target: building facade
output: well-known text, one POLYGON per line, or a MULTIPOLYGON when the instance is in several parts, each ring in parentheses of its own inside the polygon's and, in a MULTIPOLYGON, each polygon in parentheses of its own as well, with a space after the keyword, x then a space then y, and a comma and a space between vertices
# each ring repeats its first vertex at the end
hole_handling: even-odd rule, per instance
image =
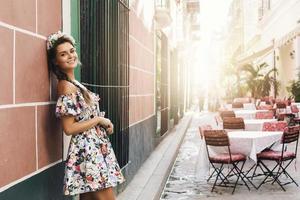
MULTIPOLYGON (((242 35, 242 39, 238 43, 244 48, 239 49, 235 47, 232 52, 236 51, 238 53, 228 55, 234 58, 231 60, 237 67, 247 63, 259 64, 264 62, 268 64, 270 68, 276 68, 278 72, 278 75, 274 75, 280 84, 278 95, 281 98, 288 98, 289 94, 286 88, 292 80, 298 79, 300 61, 299 44, 299 22, 300 16, 298 11, 300 7, 300 2, 296 0, 293 0, 285 2, 277 0, 259 0, 255 1, 241 1, 237 9, 241 11, 240 19, 242 19, 242 30, 237 32, 242 35)), ((228 41, 228 45, 237 43, 232 39, 228 41)), ((238 1, 232 1, 232 8, 236 6, 238 1)), ((228 28, 233 31, 235 26, 231 24, 228 28)), ((275 96, 274 91, 272 91, 272 96, 275 96)), ((236 17, 233 21, 237 21, 236 17)))
POLYGON ((62 196, 62 188, 64 168, 64 162, 70 138, 63 134, 59 121, 55 118, 54 111, 57 97, 56 90, 56 79, 48 73, 46 53, 46 38, 49 34, 60 30, 73 35, 77 42, 76 47, 83 65, 77 68, 76 77, 91 90, 100 94, 101 100, 101 108, 115 125, 115 133, 111 139, 116 155, 127 181, 118 187, 117 191, 123 190, 143 163, 168 132, 182 117, 187 107, 184 102, 186 78, 179 78, 179 74, 184 70, 184 66, 177 56, 180 52, 172 24, 180 14, 180 7, 184 5, 181 1, 169 0, 162 1, 124 0, 76 0, 55 0, 51 1, 41 0, 13 0, 11 1, 0 1, 0 57, 1 61, 0 86, 0 136, 5 139, 0 140, 1 155, 0 164, 0 199, 69 199, 62 196))
POLYGON ((300 16, 299 12, 300 6, 300 2, 296 0, 292 0, 285 3, 281 1, 275 0, 271 0, 266 4, 270 7, 263 6, 263 1, 261 5, 263 12, 259 23, 261 31, 262 44, 266 44, 272 40, 274 44, 273 63, 278 70, 278 77, 277 77, 280 82, 279 96, 283 98, 288 97, 288 93, 285 86, 288 86, 291 80, 296 80, 299 72, 300 60, 299 42, 300 28, 299 22, 300 16))
POLYGON ((53 85, 54 81, 49 77, 48 72, 45 41, 47 35, 57 30, 61 29, 62 7, 60 0, 48 1, 34 1, 36 0, 22 1, 14 0, 12 1, 0 1, 0 57, 1 61, 0 86, 0 120, 1 124, 0 131, 1 140, 0 141, 0 167, 1 171, 0 178, 0 199, 47 199, 50 193, 52 199, 60 199, 58 192, 61 192, 63 174, 62 153, 62 132, 58 121, 55 117, 54 112, 56 96, 53 85))

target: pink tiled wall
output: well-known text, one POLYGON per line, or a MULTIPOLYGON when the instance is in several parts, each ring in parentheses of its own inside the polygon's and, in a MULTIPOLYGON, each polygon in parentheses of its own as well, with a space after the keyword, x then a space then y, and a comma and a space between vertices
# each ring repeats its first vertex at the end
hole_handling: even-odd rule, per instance
POLYGON ((153 21, 145 18, 148 17, 152 18, 154 16, 145 16, 143 13, 143 9, 140 9, 143 6, 142 1, 135 1, 132 6, 130 11, 129 22, 129 31, 130 35, 129 39, 130 51, 130 99, 129 106, 130 112, 129 119, 131 125, 137 123, 146 119, 154 115, 154 106, 155 90, 154 86, 155 82, 155 63, 154 40, 154 30, 152 24, 147 24, 147 21, 153 21), (142 11, 138 11, 138 7, 140 10, 142 11))
POLYGON ((54 102, 51 97, 51 88, 48 73, 46 58, 45 40, 47 35, 60 29, 62 16, 61 0, 0 0, 0 106, 0 172, 0 188, 18 181, 22 177, 37 173, 62 159, 62 134, 60 126, 54 115, 54 102))

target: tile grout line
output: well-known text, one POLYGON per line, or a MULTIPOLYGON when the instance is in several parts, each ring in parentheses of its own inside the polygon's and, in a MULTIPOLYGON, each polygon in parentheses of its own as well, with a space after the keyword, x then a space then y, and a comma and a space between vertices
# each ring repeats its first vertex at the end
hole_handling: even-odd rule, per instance
POLYGON ((16 33, 14 29, 13 31, 13 103, 14 105, 16 101, 15 98, 15 91, 16 93, 15 84, 16 86, 15 79, 15 75, 16 61, 15 62, 16 54, 16 33))
POLYGON ((0 188, 0 193, 19 183, 20 183, 38 174, 62 162, 62 159, 58 160, 48 165, 43 167, 38 170, 33 172, 18 179, 0 188))
POLYGON ((36 24, 35 23, 36 27, 35 25, 35 31, 37 35, 38 33, 38 5, 37 7, 38 3, 38 0, 36 0, 35 3, 35 10, 36 14, 35 12, 36 16, 35 22, 36 24))
POLYGON ((35 142, 36 146, 35 144, 36 154, 36 170, 38 170, 38 134, 37 127, 38 129, 37 125, 38 121, 37 116, 37 106, 35 106, 35 142))

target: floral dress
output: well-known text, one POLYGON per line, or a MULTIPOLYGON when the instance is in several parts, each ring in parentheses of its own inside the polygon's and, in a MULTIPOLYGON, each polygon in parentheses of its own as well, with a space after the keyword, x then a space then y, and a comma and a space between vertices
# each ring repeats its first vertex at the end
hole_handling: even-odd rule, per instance
MULTIPOLYGON (((114 153, 113 149, 106 132, 102 127, 96 126, 84 132, 72 136, 69 146, 65 169, 64 186, 64 195, 72 195, 94 191, 116 186, 118 183, 122 183, 124 179, 114 153)), ((58 99, 56 107, 56 115, 59 117, 70 115, 75 117, 75 120, 79 122, 88 120, 96 116, 100 116, 99 103, 99 96, 89 91, 88 91, 93 101, 92 105, 88 105, 85 101, 82 93, 79 88, 75 93, 65 95, 61 95, 58 99)), ((80 85, 81 89, 87 90, 84 86, 80 85)))

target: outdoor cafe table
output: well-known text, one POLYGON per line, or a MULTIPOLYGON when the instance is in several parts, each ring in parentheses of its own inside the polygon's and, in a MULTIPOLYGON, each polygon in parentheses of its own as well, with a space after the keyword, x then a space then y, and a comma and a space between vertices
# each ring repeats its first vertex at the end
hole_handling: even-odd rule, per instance
POLYGON ((300 102, 292 102, 291 105, 296 105, 300 110, 300 102))
POLYGON ((262 131, 263 129, 263 124, 266 122, 274 122, 278 120, 275 119, 246 119, 244 120, 245 126, 245 131, 262 131))
MULTIPOLYGON (((241 153, 245 155, 255 162, 257 161, 256 154, 260 152, 274 144, 280 142, 283 132, 281 131, 244 131, 231 131, 227 132, 229 139, 230 143, 230 147, 231 153, 241 153)), ((205 146, 205 141, 203 140, 200 150, 200 159, 202 163, 208 164, 207 152, 205 146)), ((215 155, 215 154, 224 152, 228 152, 227 147, 213 147, 209 146, 209 150, 211 155, 215 155)))
POLYGON ((236 117, 240 117, 244 119, 255 119, 255 117, 256 113, 261 112, 268 112, 268 110, 235 110, 234 112, 236 116, 236 117))
MULTIPOLYGON (((231 153, 241 153, 245 155, 249 158, 256 163, 257 159, 256 155, 265 149, 273 145, 274 148, 278 147, 278 145, 281 139, 283 132, 279 131, 270 132, 262 131, 229 131, 228 135, 230 142, 230 147, 231 153)), ((198 159, 197 162, 197 170, 199 173, 199 177, 205 172, 209 172, 209 163, 206 149, 205 140, 203 139, 200 146, 198 159)), ((208 148, 211 155, 215 155, 218 153, 223 153, 228 152, 227 147, 213 147, 209 146, 208 148)))
POLYGON ((231 131, 233 132, 228 132, 228 136, 230 141, 230 148, 232 153, 240 153, 244 154, 250 158, 252 160, 256 162, 257 161, 256 154, 262 151, 273 144, 280 141, 283 133, 282 131, 275 131, 271 132, 263 131, 231 131))
POLYGON ((253 103, 243 103, 243 108, 232 108, 232 104, 225 104, 225 108, 229 110, 256 110, 255 104, 253 103))

